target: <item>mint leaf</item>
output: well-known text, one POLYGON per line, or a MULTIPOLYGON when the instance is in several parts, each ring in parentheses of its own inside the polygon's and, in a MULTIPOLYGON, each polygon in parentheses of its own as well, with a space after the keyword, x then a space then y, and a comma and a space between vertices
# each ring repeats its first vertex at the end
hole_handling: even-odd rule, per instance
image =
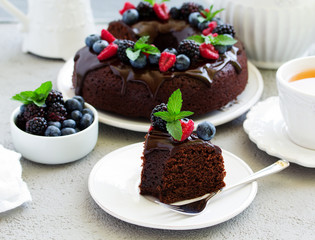
POLYGON ((211 41, 213 45, 225 45, 223 46, 229 45, 233 45, 238 41, 236 40, 235 39, 228 36, 223 35, 219 35, 216 37, 212 37, 211 41))
POLYGON ((10 99, 15 100, 22 102, 24 104, 28 104, 33 103, 37 105, 38 106, 43 106, 48 95, 52 88, 52 82, 50 81, 48 81, 44 83, 38 88, 33 91, 24 91, 17 94, 10 99))
POLYGON ((151 5, 153 6, 155 4, 155 0, 142 0, 146 2, 147 2, 151 5))
POLYGON ((182 136, 182 129, 181 124, 179 120, 171 122, 167 122, 166 126, 167 130, 174 139, 180 141, 182 136))
POLYGON ((163 112, 157 112, 153 114, 158 117, 159 117, 167 122, 171 122, 176 120, 174 115, 168 112, 169 111, 165 111, 163 112))
POLYGON ((176 115, 176 120, 179 120, 189 116, 193 115, 194 113, 190 111, 184 111, 180 112, 180 113, 176 115))
POLYGON ((147 53, 150 54, 156 54, 160 53, 160 50, 156 47, 149 45, 145 45, 147 46, 143 46, 143 49, 142 47, 141 52, 147 53))
POLYGON ((201 44, 205 42, 205 37, 202 35, 194 35, 189 37, 186 39, 192 40, 199 44, 201 44))
POLYGON ((135 51, 131 48, 127 48, 126 51, 127 56, 130 60, 134 61, 140 56, 141 50, 137 50, 135 51))
POLYGON ((148 36, 141 36, 143 37, 139 38, 135 44, 134 48, 136 49, 140 49, 142 45, 146 44, 148 41, 150 37, 148 36))
POLYGON ((180 113, 182 105, 182 95, 180 89, 177 89, 169 98, 167 106, 168 112, 169 112, 174 115, 176 115, 180 113))
POLYGON ((202 22, 207 21, 211 21, 215 16, 216 15, 220 12, 224 10, 225 9, 220 9, 214 12, 212 12, 213 6, 212 4, 209 9, 209 11, 202 10, 201 12, 205 17, 206 18, 202 18, 205 20, 199 19, 198 20, 202 22))

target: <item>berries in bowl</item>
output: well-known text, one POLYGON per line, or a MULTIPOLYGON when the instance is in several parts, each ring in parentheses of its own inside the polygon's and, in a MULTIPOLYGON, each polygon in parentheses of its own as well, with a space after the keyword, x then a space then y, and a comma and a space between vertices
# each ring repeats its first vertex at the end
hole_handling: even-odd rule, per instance
POLYGON ((52 82, 46 82, 34 91, 26 91, 15 95, 12 99, 20 101, 24 104, 14 110, 11 115, 10 124, 13 143, 16 150, 22 154, 25 158, 35 162, 46 164, 61 164, 75 161, 85 156, 92 151, 96 144, 98 136, 98 114, 94 107, 84 101, 82 97, 76 96, 71 99, 64 100, 61 93, 52 89, 52 82))

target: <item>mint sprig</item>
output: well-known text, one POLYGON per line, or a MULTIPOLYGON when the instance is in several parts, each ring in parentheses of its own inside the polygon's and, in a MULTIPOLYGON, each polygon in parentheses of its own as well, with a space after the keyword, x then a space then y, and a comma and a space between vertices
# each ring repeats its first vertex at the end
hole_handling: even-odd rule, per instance
POLYGON ((22 102, 24 104, 29 104, 33 103, 38 106, 43 106, 45 105, 45 101, 48 95, 52 88, 52 82, 50 81, 46 81, 48 82, 45 82, 38 88, 33 91, 24 91, 17 94, 10 99, 15 100, 22 102))
POLYGON ((186 39, 192 40, 199 44, 206 43, 206 44, 219 45, 226 46, 230 45, 234 45, 237 41, 235 39, 225 35, 219 35, 215 37, 211 35, 206 36, 202 35, 194 35, 189 37, 186 39))
POLYGON ((180 121, 180 119, 193 115, 194 113, 190 111, 181 111, 182 105, 182 94, 179 88, 174 93, 169 97, 167 105, 167 111, 159 112, 154 113, 155 116, 159 117, 167 122, 166 126, 167 130, 174 139, 180 141, 182 136, 182 129, 180 121))
MULTIPOLYGON (((149 4, 153 6, 156 2, 155 0, 144 0, 144 2, 148 2, 149 4)), ((171 0, 163 0, 159 3, 161 3, 166 2, 171 0)))
POLYGON ((220 12, 224 10, 223 8, 216 11, 212 12, 213 6, 212 4, 209 9, 209 11, 204 10, 200 11, 205 17, 201 16, 198 17, 198 21, 201 22, 207 21, 211 21, 215 16, 216 15, 220 12))
POLYGON ((160 53, 159 49, 158 48, 147 43, 149 39, 149 36, 143 36, 136 42, 133 48, 127 48, 126 51, 127 56, 130 60, 134 61, 139 57, 141 52, 151 54, 156 54, 160 53))

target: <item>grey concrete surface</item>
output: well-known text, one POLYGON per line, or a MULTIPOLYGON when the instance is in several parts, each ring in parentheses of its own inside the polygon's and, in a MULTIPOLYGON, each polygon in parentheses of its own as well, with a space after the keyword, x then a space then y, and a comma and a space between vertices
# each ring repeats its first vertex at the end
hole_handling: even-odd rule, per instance
MULTIPOLYGON (((94 201, 89 194, 87 185, 89 174, 94 165, 106 154, 121 147, 144 140, 144 133, 133 132, 101 124, 97 145, 94 150, 86 157, 74 163, 56 166, 48 166, 35 163, 22 158, 23 178, 28 185, 33 198, 32 202, 21 206, 13 210, 0 214, 0 240, 14 240, 18 239, 29 240, 55 240, 74 239, 78 240, 123 239, 145 240, 150 239, 172 239, 177 240, 192 239, 203 240, 208 239, 217 240, 222 239, 251 240, 255 239, 268 240, 280 239, 287 240, 307 240, 314 239, 315 229, 315 185, 314 181, 315 169, 307 168, 294 164, 284 171, 275 175, 262 179, 258 183, 258 192, 252 204, 240 214, 230 220, 215 226, 199 230, 175 231, 151 229, 129 224, 113 217, 102 210, 94 201)), ((9 24, 1 23, 0 28, 1 35, 0 42, 0 100, 1 104, 0 119, 0 143, 7 148, 14 149, 9 126, 9 117, 12 111, 21 104, 10 99, 13 95, 22 90, 34 89, 44 81, 52 81, 55 86, 58 73, 64 62, 42 58, 21 52, 22 37, 17 28, 17 24, 9 24)), ((277 159, 258 149, 256 145, 250 141, 242 126, 246 113, 242 116, 217 128, 217 134, 213 140, 214 143, 242 158, 254 171, 258 170, 276 161, 277 159)), ((262 99, 277 95, 275 80, 275 71, 260 69, 264 80, 264 91, 262 99)))

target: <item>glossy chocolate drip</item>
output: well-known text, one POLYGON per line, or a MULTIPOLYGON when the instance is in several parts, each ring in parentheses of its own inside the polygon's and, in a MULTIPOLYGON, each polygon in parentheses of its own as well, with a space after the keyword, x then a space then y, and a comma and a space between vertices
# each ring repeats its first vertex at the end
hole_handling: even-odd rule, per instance
MULTIPOLYGON (((92 71, 105 66, 109 66, 114 74, 122 79, 123 83, 122 85, 121 94, 125 94, 127 85, 127 82, 131 81, 138 82, 145 84, 149 90, 151 97, 154 98, 163 82, 167 80, 170 80, 177 76, 186 75, 203 82, 206 86, 210 87, 217 72, 221 70, 230 62, 235 68, 237 72, 241 72, 241 67, 237 60, 238 48, 234 47, 225 53, 220 55, 219 59, 206 61, 206 60, 201 59, 195 68, 193 67, 185 71, 176 71, 172 72, 170 71, 163 73, 159 71, 158 66, 153 66, 149 65, 143 69, 137 69, 133 68, 129 65, 125 65, 120 62, 118 58, 115 57, 105 61, 99 61, 96 54, 87 47, 85 47, 78 51, 74 59, 76 63, 75 65, 76 81, 75 94, 81 94, 81 90, 85 77, 89 71, 92 71)), ((179 40, 184 39, 183 34, 186 35, 185 28, 190 32, 191 27, 187 27, 187 24, 183 21, 177 21, 171 20, 164 24, 156 21, 140 22, 133 26, 134 29, 138 29, 138 34, 143 33, 143 31, 150 31, 147 29, 154 29, 154 27, 158 27, 161 32, 173 31, 173 36, 176 32, 179 40), (175 23, 181 22, 178 26, 175 23)))
POLYGON ((165 150, 169 151, 171 155, 175 154, 176 150, 180 148, 184 148, 190 145, 195 145, 200 144, 205 145, 205 146, 214 148, 216 153, 219 154, 221 153, 221 149, 218 146, 214 145, 209 141, 205 141, 197 137, 197 135, 193 134, 184 141, 182 142, 178 142, 176 141, 167 133, 156 130, 153 129, 153 130, 148 133, 146 137, 145 145, 144 150, 144 155, 148 154, 154 150, 165 150))

